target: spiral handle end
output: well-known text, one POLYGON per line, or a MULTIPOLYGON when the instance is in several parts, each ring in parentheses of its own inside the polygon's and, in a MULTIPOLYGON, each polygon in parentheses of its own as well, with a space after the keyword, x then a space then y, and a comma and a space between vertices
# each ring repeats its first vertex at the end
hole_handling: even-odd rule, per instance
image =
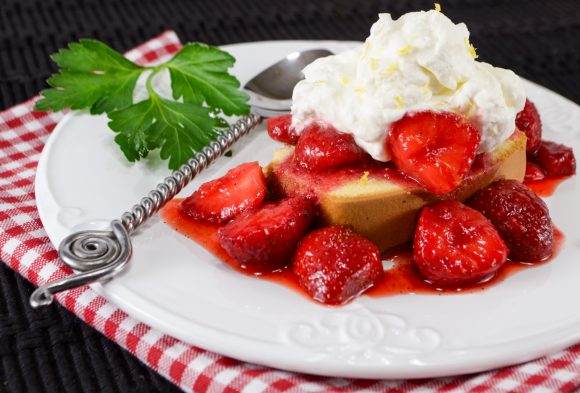
POLYGON ((53 301, 54 297, 47 286, 43 285, 38 288, 32 293, 30 297, 29 302, 32 308, 37 308, 50 305, 53 301))
POLYGON ((71 276, 62 278, 42 285, 33 292, 29 300, 31 307, 36 308, 51 304, 56 293, 66 290, 111 278, 123 270, 127 264, 132 254, 132 248, 128 231, 120 221, 116 220, 111 222, 111 231, 83 231, 75 233, 65 238, 60 244, 59 251, 61 259, 73 269, 80 272, 71 276))

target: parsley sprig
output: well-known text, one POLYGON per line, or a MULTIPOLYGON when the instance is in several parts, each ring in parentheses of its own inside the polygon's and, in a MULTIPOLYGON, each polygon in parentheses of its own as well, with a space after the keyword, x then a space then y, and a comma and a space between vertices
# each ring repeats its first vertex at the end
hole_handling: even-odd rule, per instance
POLYGON ((109 126, 116 134, 115 140, 128 160, 133 162, 147 156, 151 150, 160 149, 161 159, 167 159, 169 168, 176 169, 194 154, 208 144, 227 124, 223 116, 241 115, 249 113, 248 96, 241 90, 239 81, 227 71, 236 62, 232 55, 217 48, 200 43, 188 43, 170 60, 156 66, 138 66, 104 43, 93 39, 83 39, 56 53, 51 57, 59 67, 59 72, 48 79, 50 88, 41 92, 43 98, 36 103, 37 110, 88 109, 93 114, 106 113, 109 119, 109 126), (170 75, 173 100, 162 97, 153 87, 152 80, 157 74, 166 69, 170 75), (148 96, 145 100, 133 103, 133 95, 138 79, 145 72, 149 72, 145 84, 148 96))

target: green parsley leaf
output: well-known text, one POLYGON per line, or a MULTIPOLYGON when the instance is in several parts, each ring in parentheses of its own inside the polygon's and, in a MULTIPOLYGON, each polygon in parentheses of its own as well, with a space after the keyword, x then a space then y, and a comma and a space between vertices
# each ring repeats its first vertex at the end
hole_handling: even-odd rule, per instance
POLYGON ((49 78, 48 83, 52 88, 40 92, 45 97, 36 103, 37 110, 51 110, 58 111, 66 108, 77 109, 90 108, 91 113, 96 114, 123 108, 132 104, 133 91, 138 78, 144 68, 136 65, 102 42, 90 39, 84 39, 76 43, 71 43, 67 49, 62 49, 51 57, 59 65, 61 72, 49 78))
POLYGON ((214 47, 198 43, 185 45, 180 52, 164 65, 169 69, 172 81, 173 97, 177 99, 183 97, 184 101, 200 104, 204 102, 211 108, 220 108, 225 115, 240 115, 249 113, 248 100, 248 95, 239 89, 241 83, 233 76, 228 74, 227 70, 234 64, 235 60, 233 56, 214 47))
POLYGON ((177 102, 164 99, 156 94, 151 94, 148 99, 126 108, 109 114, 110 119, 109 127, 118 134, 115 139, 130 162, 146 156, 148 150, 161 147, 160 155, 162 159, 169 159, 169 168, 177 169, 212 140, 218 134, 214 131, 215 119, 209 116, 209 110, 194 104, 177 102))
POLYGON ((51 57, 61 67, 59 72, 47 80, 51 88, 42 92, 43 98, 36 103, 37 110, 88 109, 94 114, 106 113, 110 120, 109 127, 117 134, 115 140, 128 160, 133 162, 148 156, 150 150, 159 149, 161 158, 168 160, 168 167, 176 169, 204 147, 229 125, 223 116, 249 114, 248 96, 239 89, 241 83, 227 71, 236 61, 232 56, 218 48, 199 43, 187 44, 168 62, 151 67, 141 67, 126 59, 119 53, 100 41, 86 39, 69 45, 51 57), (168 70, 171 78, 172 95, 175 101, 163 98, 153 89, 152 78, 162 70, 168 70), (141 102, 133 103, 133 94, 139 78, 145 70, 149 72, 145 82, 149 97, 141 102))

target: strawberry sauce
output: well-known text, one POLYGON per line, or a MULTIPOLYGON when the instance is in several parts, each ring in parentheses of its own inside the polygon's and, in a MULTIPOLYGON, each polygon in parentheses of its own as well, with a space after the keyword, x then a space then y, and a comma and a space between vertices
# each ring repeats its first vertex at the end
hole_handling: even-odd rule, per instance
MULTIPOLYGON (((342 168, 326 170, 318 172, 303 169, 296 165, 291 156, 273 170, 279 173, 284 173, 284 176, 275 176, 279 178, 283 177, 290 181, 300 185, 309 185, 307 189, 299 188, 298 195, 320 195, 325 192, 332 190, 339 185, 354 181, 365 182, 372 179, 383 180, 387 180, 410 190, 422 190, 417 181, 397 170, 389 163, 384 163, 374 162, 357 166, 349 166, 342 168)), ((278 189, 278 185, 273 184, 274 189, 278 189)))
POLYGON ((160 212, 164 222, 170 226, 178 232, 199 244, 233 269, 241 273, 281 284, 291 288, 307 297, 306 293, 299 285, 292 271, 288 269, 284 269, 270 273, 257 273, 243 268, 232 258, 227 253, 218 243, 217 235, 220 225, 206 223, 194 220, 183 213, 182 212, 180 206, 182 199, 172 199, 160 212))
POLYGON ((549 178, 545 178, 541 180, 531 181, 525 181, 524 184, 534 191, 538 196, 543 197, 548 197, 553 195, 557 187, 563 182, 571 176, 560 176, 562 177, 549 178))
POLYGON ((565 238, 562 232, 558 229, 554 227, 554 249, 551 257, 543 261, 532 263, 526 263, 509 261, 502 266, 495 274, 477 283, 466 286, 458 287, 447 287, 441 288, 433 285, 423 279, 414 265, 412 261, 412 254, 408 247, 390 251, 385 257, 393 262, 394 266, 386 271, 383 280, 365 293, 372 297, 378 297, 408 294, 434 294, 438 295, 460 293, 471 293, 484 290, 496 284, 505 280, 519 271, 536 267, 549 262, 558 254, 560 250, 565 238))
MULTIPOLYGON (((393 266, 386 271, 380 282, 366 292, 367 296, 376 297, 392 296, 408 294, 430 294, 437 295, 463 293, 471 293, 483 290, 497 283, 501 282, 520 271, 536 267, 548 262, 556 256, 561 248, 565 238, 562 232, 554 227, 554 250, 551 258, 535 263, 524 263, 509 261, 498 270, 493 276, 473 285, 457 288, 439 288, 423 280, 412 262, 412 255, 409 246, 399 247, 386 252, 383 259, 391 261, 393 266)), ((161 216, 166 223, 178 232, 198 243, 236 271, 285 286, 309 298, 305 291, 300 287, 294 274, 290 269, 284 269, 271 273, 255 273, 242 268, 234 259, 230 257, 218 243, 217 236, 219 225, 208 224, 194 220, 182 213, 180 207, 182 199, 173 199, 161 211, 161 216)))

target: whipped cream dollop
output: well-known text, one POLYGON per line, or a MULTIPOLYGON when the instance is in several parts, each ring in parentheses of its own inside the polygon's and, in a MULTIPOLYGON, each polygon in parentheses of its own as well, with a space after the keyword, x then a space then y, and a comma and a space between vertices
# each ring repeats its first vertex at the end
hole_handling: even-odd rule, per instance
POLYGON ((389 14, 380 14, 378 20, 371 28, 370 35, 361 46, 345 52, 316 60, 303 70, 305 77, 294 89, 292 111, 294 128, 299 132, 312 122, 329 123, 341 132, 352 134, 357 144, 377 160, 389 161, 385 143, 391 124, 410 112, 426 110, 454 112, 466 116, 481 132, 480 152, 489 151, 513 134, 517 112, 522 111, 525 101, 525 92, 519 77, 511 71, 476 61, 476 52, 469 40, 469 32, 464 23, 455 24, 441 12, 432 10, 408 13, 394 21, 389 14))

